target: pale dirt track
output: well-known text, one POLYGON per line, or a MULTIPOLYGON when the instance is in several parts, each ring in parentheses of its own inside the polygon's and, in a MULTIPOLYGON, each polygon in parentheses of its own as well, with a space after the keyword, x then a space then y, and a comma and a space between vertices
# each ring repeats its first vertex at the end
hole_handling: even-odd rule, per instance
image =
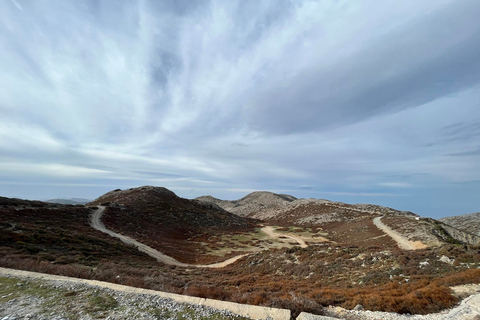
POLYGON ((377 217, 373 219, 373 223, 380 229, 386 233, 388 235, 395 241, 396 241, 399 247, 404 250, 414 250, 426 248, 426 247, 422 242, 418 241, 410 241, 400 234, 384 224, 381 220, 382 217, 377 217))
POLYGON ((274 231, 276 230, 271 226, 266 226, 261 229, 264 233, 265 233, 272 238, 279 239, 281 238, 279 237, 286 237, 296 241, 297 242, 298 242, 301 248, 305 248, 308 247, 304 240, 294 235, 290 234, 285 234, 274 231))
POLYGON ((152 248, 127 236, 117 233, 106 228, 104 224, 102 223, 101 218, 105 208, 104 206, 98 206, 98 209, 94 213, 91 218, 91 226, 95 229, 108 234, 113 237, 119 238, 123 242, 127 244, 135 246, 139 251, 143 252, 152 257, 165 264, 183 267, 213 268, 221 268, 233 263, 239 259, 247 255, 248 254, 239 255, 226 260, 222 262, 212 264, 204 265, 199 265, 189 264, 183 263, 152 248))

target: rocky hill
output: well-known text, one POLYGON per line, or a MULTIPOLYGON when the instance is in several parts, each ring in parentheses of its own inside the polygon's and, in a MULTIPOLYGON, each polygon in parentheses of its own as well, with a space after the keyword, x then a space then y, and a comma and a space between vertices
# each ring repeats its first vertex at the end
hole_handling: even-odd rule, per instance
POLYGON ((195 199, 196 200, 205 203, 213 203, 234 214, 245 217, 262 210, 268 209, 281 208, 285 207, 290 202, 297 200, 298 199, 290 195, 278 194, 265 191, 258 191, 249 194, 241 199, 231 201, 225 200, 221 200, 211 196, 202 196, 195 199))
POLYGON ((480 212, 476 212, 478 213, 474 213, 462 215, 443 218, 438 219, 448 225, 460 230, 470 233, 474 235, 480 236, 480 212))
POLYGON ((344 244, 363 247, 378 246, 386 248, 397 246, 391 240, 383 238, 382 233, 373 223, 374 217, 382 217, 384 223, 410 241, 418 241, 428 246, 439 246, 446 242, 450 241, 449 235, 436 224, 434 220, 420 219, 418 215, 408 211, 401 211, 386 207, 370 204, 350 204, 320 199, 297 199, 292 196, 275 194, 268 192, 254 192, 241 199, 234 201, 227 201, 208 196, 201 197, 196 199, 208 203, 215 204, 233 213, 264 221, 269 224, 287 227, 295 227, 309 228, 327 239, 344 244))
POLYGON ((236 215, 253 218, 275 223, 294 225, 301 225, 315 223, 321 223, 329 221, 343 221, 360 216, 371 215, 375 216, 392 214, 418 216, 408 211, 400 211, 390 208, 377 205, 367 204, 349 204, 321 199, 298 199, 294 196, 263 191, 257 191, 249 194, 241 199, 231 201, 218 199, 211 196, 202 196, 195 199, 204 203, 214 204, 236 215))

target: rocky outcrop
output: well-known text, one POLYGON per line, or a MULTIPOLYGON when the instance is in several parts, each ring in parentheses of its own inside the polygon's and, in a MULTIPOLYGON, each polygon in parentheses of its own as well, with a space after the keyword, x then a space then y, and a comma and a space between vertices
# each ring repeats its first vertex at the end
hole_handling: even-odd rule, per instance
POLYGON ((476 212, 478 213, 474 213, 462 215, 443 218, 438 220, 459 230, 461 230, 474 235, 480 236, 480 212, 476 212))
POLYGON ((480 236, 463 231, 446 224, 442 224, 442 228, 454 239, 466 244, 471 245, 480 245, 480 236))
POLYGON ((480 212, 476 212, 478 213, 474 213, 450 217, 443 218, 438 220, 442 223, 443 229, 453 238, 461 242, 471 245, 480 245, 480 212))
POLYGON ((280 208, 284 207, 291 202, 298 199, 293 196, 284 194, 280 194, 264 191, 258 191, 249 194, 241 199, 231 201, 225 200, 221 200, 211 196, 202 196, 195 199, 195 200, 206 203, 212 203, 217 205, 224 209, 237 215, 245 217, 262 210, 280 208))

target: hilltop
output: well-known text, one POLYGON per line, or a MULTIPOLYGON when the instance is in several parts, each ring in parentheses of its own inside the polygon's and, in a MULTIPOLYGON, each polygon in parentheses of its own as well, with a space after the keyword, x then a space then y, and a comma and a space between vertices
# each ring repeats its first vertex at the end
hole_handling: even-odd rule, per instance
POLYGON ((231 201, 227 200, 221 200, 211 196, 203 196, 195 198, 195 200, 206 203, 213 203, 234 214, 245 217, 264 209, 271 209, 284 206, 288 203, 298 199, 289 195, 280 194, 264 191, 256 191, 258 192, 253 192, 238 200, 231 201))

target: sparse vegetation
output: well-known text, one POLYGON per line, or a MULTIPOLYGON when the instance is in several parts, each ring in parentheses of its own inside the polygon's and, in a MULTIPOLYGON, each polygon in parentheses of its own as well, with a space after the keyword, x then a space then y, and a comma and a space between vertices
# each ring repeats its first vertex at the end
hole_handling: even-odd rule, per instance
MULTIPOLYGON (((352 308, 361 303, 366 309, 412 313, 426 313, 435 312, 453 305, 458 301, 447 288, 452 285, 480 282, 480 251, 478 247, 450 244, 413 251, 403 251, 388 237, 375 227, 369 218, 363 216, 351 217, 345 221, 331 221, 319 225, 285 226, 275 229, 280 232, 304 236, 328 233, 329 242, 311 243, 306 249, 295 246, 276 248, 270 243, 270 250, 260 251, 240 260, 236 264, 217 270, 175 267, 161 264, 118 240, 93 229, 89 225, 91 210, 86 207, 60 206, 32 206, 22 205, 5 205, 0 208, 0 266, 105 281, 157 290, 244 303, 292 309, 294 315, 304 311, 321 314, 324 306, 333 305, 352 308)), ((191 250, 192 259, 198 259, 206 252, 222 251, 229 247, 239 250, 257 246, 264 240, 258 229, 237 230, 216 234, 203 231, 188 239, 178 238, 168 243, 168 250, 182 252, 183 248, 196 242, 202 248, 198 251, 191 250)), ((92 302, 98 299, 99 313, 102 305, 110 305, 108 297, 92 297, 92 302)))

